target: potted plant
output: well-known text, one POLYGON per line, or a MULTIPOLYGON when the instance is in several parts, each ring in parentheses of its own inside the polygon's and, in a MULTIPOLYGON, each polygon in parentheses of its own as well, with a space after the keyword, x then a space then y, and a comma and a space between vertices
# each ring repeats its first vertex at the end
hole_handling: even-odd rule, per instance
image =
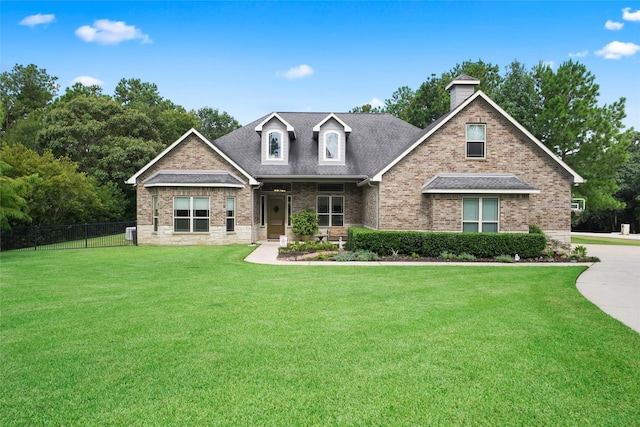
POLYGON ((292 222, 292 230, 294 234, 300 236, 301 240, 309 240, 310 236, 314 235, 318 233, 318 219, 316 215, 314 210, 310 209, 306 209, 302 211, 294 214, 293 214, 291 218, 292 222))

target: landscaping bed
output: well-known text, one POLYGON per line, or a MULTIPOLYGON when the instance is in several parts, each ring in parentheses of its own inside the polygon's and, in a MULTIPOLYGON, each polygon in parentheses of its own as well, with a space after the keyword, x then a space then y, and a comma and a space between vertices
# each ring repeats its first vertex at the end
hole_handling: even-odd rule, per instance
POLYGON ((279 249, 278 259, 284 261, 331 261, 338 262, 361 261, 394 262, 454 262, 485 263, 489 262, 502 263, 565 263, 596 262, 600 261, 597 257, 587 256, 587 249, 583 246, 556 248, 550 247, 544 253, 532 258, 521 258, 517 256, 505 255, 494 257, 476 257, 468 253, 454 254, 446 251, 441 253, 439 257, 425 257, 417 254, 407 255, 397 254, 381 256, 372 251, 360 250, 353 251, 339 250, 338 245, 330 243, 312 242, 295 242, 279 249))

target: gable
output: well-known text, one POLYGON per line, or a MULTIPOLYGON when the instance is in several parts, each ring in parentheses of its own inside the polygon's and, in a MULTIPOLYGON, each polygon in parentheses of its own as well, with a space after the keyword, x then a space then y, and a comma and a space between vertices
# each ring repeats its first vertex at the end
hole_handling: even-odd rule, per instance
POLYGON ((191 129, 184 134, 155 158, 126 181, 127 184, 137 185, 145 179, 162 170, 227 170, 232 169, 238 176, 246 178, 250 185, 258 185, 257 181, 223 152, 195 129, 191 129))
MULTIPOLYGON (((465 117, 464 123, 482 123, 486 121, 486 117, 492 116, 495 123, 501 121, 514 129, 523 136, 522 140, 530 144, 540 151, 549 163, 558 168, 568 175, 574 184, 584 182, 584 179, 554 154, 543 144, 521 125, 487 96, 481 91, 477 91, 465 101, 452 110, 447 113, 426 128, 416 141, 372 177, 371 181, 381 182, 384 174, 424 143, 428 144, 430 139, 434 137, 439 131, 461 115, 465 109, 474 103, 478 103, 483 102, 486 106, 487 115, 483 112, 480 116, 472 117, 465 117)), ((456 139, 461 143, 466 142, 466 135, 460 133, 456 139)), ((457 128, 459 133, 461 128, 457 128)), ((487 140, 487 148, 489 143, 487 140)))

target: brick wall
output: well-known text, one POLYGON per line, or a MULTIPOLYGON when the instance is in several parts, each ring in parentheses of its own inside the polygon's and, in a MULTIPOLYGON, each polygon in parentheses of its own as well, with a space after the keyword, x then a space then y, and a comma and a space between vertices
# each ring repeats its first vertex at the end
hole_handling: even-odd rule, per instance
POLYGON ((446 231, 461 231, 461 201, 444 197, 427 197, 421 193, 421 186, 438 173, 481 173, 496 172, 513 173, 521 179, 539 189, 540 193, 523 198, 501 195, 501 222, 500 227, 502 231, 526 231, 529 224, 536 224, 553 236, 570 236, 570 226, 571 176, 484 100, 478 98, 387 172, 380 183, 380 207, 379 228, 384 229, 449 229, 446 231), (466 159, 466 123, 486 123, 486 159, 466 159), (433 212, 429 211, 433 202, 433 212))
POLYGON ((197 137, 192 135, 186 139, 152 167, 138 178, 137 201, 138 240, 140 244, 206 244, 210 245, 234 243, 249 243, 253 241, 251 234, 251 188, 244 176, 197 137), (204 170, 229 171, 246 182, 245 188, 172 187, 154 187, 146 188, 140 183, 160 170, 204 170), (174 196, 205 196, 210 198, 210 220, 208 233, 173 233, 173 200, 174 196), (236 197, 236 212, 235 233, 226 233, 226 197, 236 197), (153 231, 152 196, 158 196, 159 224, 157 233, 153 231))

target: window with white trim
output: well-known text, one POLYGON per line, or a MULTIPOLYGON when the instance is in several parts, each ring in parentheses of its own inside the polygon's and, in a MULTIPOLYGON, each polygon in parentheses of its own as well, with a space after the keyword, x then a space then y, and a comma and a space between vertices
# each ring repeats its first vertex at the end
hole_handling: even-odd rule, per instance
POLYGON ((317 196, 317 213, 319 222, 319 226, 344 226, 344 196, 317 196))
POLYGON ((226 232, 235 232, 235 210, 236 212, 235 203, 235 197, 228 197, 226 200, 226 232))
POLYGON ((499 228, 499 198, 485 198, 463 198, 463 223, 462 232, 498 232, 499 228))
POLYGON ((267 137, 268 145, 268 159, 282 159, 283 151, 283 136, 281 132, 277 131, 270 131, 267 137))
POLYGON ((158 231, 159 214, 158 205, 158 196, 152 196, 152 213, 153 231, 156 232, 158 231))
POLYGON ((210 215, 209 204, 209 197, 193 197, 182 196, 178 197, 174 197, 174 232, 209 232, 209 219, 210 215))
POLYGON ((485 158, 486 132, 486 124, 467 124, 466 129, 466 158, 485 158))
POLYGON ((340 160, 340 138, 339 133, 335 132, 326 132, 324 136, 324 159, 329 161, 334 160, 340 160))

